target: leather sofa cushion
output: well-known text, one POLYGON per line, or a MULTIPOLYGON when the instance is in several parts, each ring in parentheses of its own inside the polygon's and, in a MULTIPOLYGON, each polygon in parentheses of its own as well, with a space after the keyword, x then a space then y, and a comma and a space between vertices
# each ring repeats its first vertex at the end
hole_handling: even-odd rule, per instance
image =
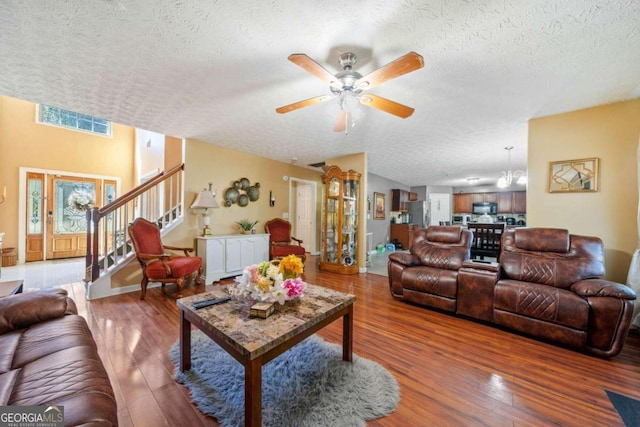
POLYGON ((414 232, 414 237, 409 251, 420 259, 420 263, 424 266, 456 271, 460 269, 463 263, 468 257, 470 244, 472 237, 470 231, 461 227, 430 227, 426 229, 419 229, 414 232))
MULTIPOLYGON (((569 248, 560 252, 550 251, 553 245, 533 244, 534 236, 543 241, 547 234, 555 235, 547 229, 532 228, 526 229, 506 230, 503 235, 500 262, 503 272, 502 277, 526 282, 537 283, 567 289, 575 282, 585 279, 602 277, 605 273, 604 262, 604 249, 600 238, 574 235, 569 236, 569 248), (527 249, 518 246, 517 238, 522 235, 527 236, 527 249)), ((560 249, 559 239, 555 239, 555 249, 560 249)))
POLYGON ((520 249, 528 251, 537 251, 565 253, 569 251, 570 243, 569 232, 565 229, 543 228, 523 228, 519 229, 515 229, 515 246, 520 249))
POLYGON ((21 301, 25 298, 19 295, 25 295, 23 294, 12 295, 0 299, 0 334, 16 329, 20 329, 25 328, 36 322, 57 318, 69 313, 76 314, 77 310, 75 305, 71 299, 67 298, 67 291, 60 289, 55 289, 51 290, 44 290, 28 294, 30 301, 28 306, 21 301))
POLYGON ((103 422, 107 425, 117 425, 116 405, 109 379, 99 358, 94 350, 88 347, 73 347, 49 354, 25 366, 20 372, 20 381, 16 383, 8 404, 16 406, 37 405, 47 405, 54 404, 64 406, 65 410, 65 425, 89 425, 93 422, 103 422))
POLYGON ((462 228, 457 226, 442 226, 438 227, 430 227, 426 229, 426 239, 432 242, 439 243, 449 243, 447 244, 459 243, 461 239, 462 228))
POLYGON ((0 377, 0 406, 7 406, 12 392, 17 382, 20 375, 21 369, 17 369, 1 374, 0 377))
POLYGON ((496 284, 494 296, 494 309, 505 311, 544 321, 565 326, 584 331, 588 329, 589 307, 588 301, 571 291, 545 285, 509 280, 501 280, 496 284))
POLYGON ((439 268, 435 268, 424 266, 418 266, 416 267, 410 267, 403 270, 401 279, 404 289, 451 298, 455 299, 457 294, 457 271, 453 271, 439 268))
POLYGON ((0 375, 0 404, 18 406, 43 405, 59 405, 65 407, 65 425, 117 425, 117 406, 108 375, 98 354, 96 344, 83 317, 76 315, 66 315, 59 318, 33 324, 27 328, 6 333, 0 336, 3 368, 9 360, 11 370, 0 375))
POLYGON ((23 331, 12 362, 12 369, 21 368, 28 364, 38 360, 44 357, 62 350, 73 347, 87 347, 96 352, 96 344, 83 318, 79 316, 65 316, 58 319, 54 322, 41 322, 23 331))

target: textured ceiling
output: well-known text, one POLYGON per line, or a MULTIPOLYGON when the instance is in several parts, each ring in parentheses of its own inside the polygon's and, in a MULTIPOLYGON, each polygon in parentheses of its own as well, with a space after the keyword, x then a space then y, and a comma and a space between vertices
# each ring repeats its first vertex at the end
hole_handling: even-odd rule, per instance
POLYGON ((51 105, 174 136, 193 138, 286 162, 295 156, 300 166, 351 153, 368 152, 369 172, 409 185, 465 185, 467 177, 481 177, 480 184, 495 184, 499 171, 506 168, 505 146, 512 146, 512 169, 526 168, 527 121, 532 118, 640 97, 640 0, 512 0, 490 1, 435 0, 417 1, 387 0, 336 1, 222 0, 81 0, 47 1, 0 1, 0 94, 51 105), (372 93, 415 108, 414 115, 404 120, 372 108, 347 134, 332 132, 335 119, 329 101, 281 115, 274 108, 331 92, 324 83, 286 59, 290 53, 305 53, 332 72, 341 71, 336 58, 345 51, 357 53, 359 60, 354 69, 364 75, 412 50, 424 56, 425 67, 371 89, 372 93))

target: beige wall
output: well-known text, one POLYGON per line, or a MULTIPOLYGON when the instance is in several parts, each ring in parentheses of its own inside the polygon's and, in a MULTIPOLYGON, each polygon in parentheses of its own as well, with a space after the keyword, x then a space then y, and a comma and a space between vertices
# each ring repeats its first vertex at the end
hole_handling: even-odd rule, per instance
MULTIPOLYGON (((306 248, 310 251, 320 250, 320 217, 323 187, 321 180, 322 172, 272 160, 238 151, 193 140, 187 140, 185 167, 185 200, 187 207, 194 201, 198 192, 208 187, 208 183, 212 182, 220 208, 214 210, 211 219, 212 234, 238 233, 236 221, 246 218, 253 221, 260 220, 255 229, 263 233, 265 222, 275 217, 282 217, 283 213, 288 212, 289 202, 289 181, 284 181, 283 176, 317 182, 317 248, 306 248), (260 182, 260 198, 244 208, 235 204, 230 207, 223 207, 223 197, 225 190, 242 177, 248 178, 252 184, 260 182), (277 198, 275 207, 269 207, 269 190, 277 198)), ((187 208, 184 223, 173 232, 166 237, 168 244, 194 246, 194 240, 200 233, 198 214, 187 208)), ((326 164, 334 164, 345 170, 352 169, 363 174, 361 184, 361 195, 366 193, 366 154, 359 154, 328 160, 326 164)), ((366 201, 361 197, 360 211, 362 215, 359 223, 360 243, 359 259, 363 268, 365 264, 366 240, 364 230, 366 223, 366 201)))
MULTIPOLYGON (((236 234, 239 228, 235 222, 246 218, 252 221, 260 221, 255 228, 260 232, 264 232, 264 223, 275 217, 282 217, 284 212, 288 212, 289 200, 289 182, 284 180, 283 176, 293 177, 318 183, 318 192, 321 193, 320 172, 314 170, 276 161, 230 149, 193 140, 187 140, 185 163, 185 202, 187 207, 194 201, 198 192, 208 187, 209 182, 213 182, 213 189, 216 193, 216 200, 221 207, 212 211, 211 226, 213 234, 236 234), (245 208, 235 204, 230 207, 224 207, 224 191, 231 187, 234 181, 244 177, 248 178, 251 184, 260 183, 260 195, 258 201, 250 202, 245 208), (269 207, 269 191, 272 191, 276 199, 275 207, 269 207)), ((195 237, 201 232, 197 213, 186 209, 185 223, 167 237, 173 242, 193 246, 195 237)))
POLYGON ((113 123, 111 138, 94 135, 36 123, 36 104, 30 102, 8 97, 0 96, 0 191, 6 184, 7 190, 7 201, 0 206, 0 232, 5 232, 3 247, 18 247, 18 191, 19 168, 22 167, 83 174, 116 176, 121 178, 122 192, 131 190, 134 180, 134 128, 113 123))
MULTIPOLYGON (((163 239, 164 244, 182 247, 195 247, 195 240, 202 232, 199 214, 188 208, 195 200, 198 192, 208 187, 209 182, 213 183, 213 189, 216 193, 216 200, 221 207, 213 210, 210 226, 214 235, 238 233, 238 225, 234 223, 244 218, 260 221, 256 226, 257 232, 264 232, 264 223, 275 217, 281 217, 289 208, 289 181, 282 180, 284 175, 318 183, 318 191, 317 200, 321 200, 322 187, 320 178, 321 172, 280 162, 187 138, 185 146, 185 221, 163 239), (230 207, 224 207, 224 193, 227 188, 231 187, 234 181, 244 177, 248 178, 252 185, 260 182, 260 195, 258 201, 250 202, 245 208, 235 204, 230 207), (277 202, 274 207, 269 207, 269 191, 273 192, 277 202)), ((115 288, 140 283, 141 275, 137 263, 133 263, 113 275, 111 286, 115 288)))
POLYGON ((636 152, 640 134, 640 99, 530 120, 529 125, 528 162, 527 225, 565 228, 576 234, 596 236, 604 241, 607 272, 607 278, 625 283, 632 254, 638 242, 638 233, 636 219, 638 203, 637 169, 636 152), (600 170, 599 191, 592 193, 548 193, 548 174, 549 162, 590 157, 600 157, 600 170))

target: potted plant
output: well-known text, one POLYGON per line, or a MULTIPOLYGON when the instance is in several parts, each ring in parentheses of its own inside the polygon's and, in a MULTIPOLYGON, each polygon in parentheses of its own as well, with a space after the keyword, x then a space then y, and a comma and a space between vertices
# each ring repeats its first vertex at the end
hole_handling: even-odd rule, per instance
POLYGON ((254 233, 254 226, 260 221, 258 220, 252 222, 247 219, 243 219, 240 221, 235 222, 239 225, 240 225, 242 233, 246 234, 250 234, 254 233))

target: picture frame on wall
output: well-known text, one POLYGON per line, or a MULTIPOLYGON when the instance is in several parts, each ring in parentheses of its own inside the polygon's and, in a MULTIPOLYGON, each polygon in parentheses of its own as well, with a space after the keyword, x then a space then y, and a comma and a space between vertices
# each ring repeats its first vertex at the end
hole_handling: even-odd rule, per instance
POLYGON ((386 215, 386 205, 385 194, 383 193, 374 192, 374 219, 385 219, 386 215))
POLYGON ((598 192, 599 170, 599 158, 585 158, 579 159, 550 162, 549 171, 549 193, 555 193, 580 192, 598 192))

